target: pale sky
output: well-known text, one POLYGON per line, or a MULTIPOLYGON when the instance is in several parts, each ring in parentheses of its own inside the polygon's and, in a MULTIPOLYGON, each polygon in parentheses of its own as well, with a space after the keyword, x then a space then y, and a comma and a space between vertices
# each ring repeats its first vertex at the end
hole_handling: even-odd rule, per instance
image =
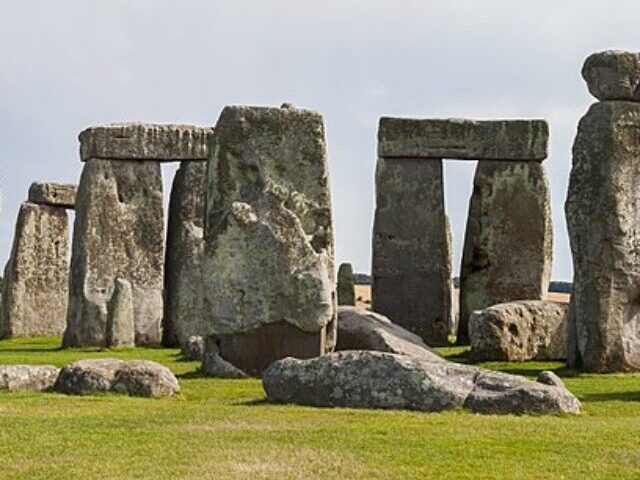
MULTIPOLYGON (((8 259, 17 211, 32 180, 76 182, 81 171, 76 134, 89 125, 122 121, 174 122, 213 125, 225 104, 279 105, 285 101, 321 112, 325 120, 330 157, 338 262, 351 261, 356 271, 369 272, 373 212, 377 122, 381 115, 428 117, 511 118, 546 118, 550 125, 550 153, 545 163, 550 178, 555 236, 553 279, 571 280, 572 270, 563 210, 571 159, 571 146, 579 118, 593 101, 579 73, 583 60, 589 53, 610 48, 640 50, 640 1, 582 0, 351 1, 347 0, 298 1, 158 1, 53 1, 0 0, 0 187, 3 195, 0 216, 0 265, 8 259)), ((457 276, 474 166, 473 162, 450 161, 445 167, 447 209, 452 222, 457 276)), ((165 168, 165 186, 170 184, 173 168, 165 168)))

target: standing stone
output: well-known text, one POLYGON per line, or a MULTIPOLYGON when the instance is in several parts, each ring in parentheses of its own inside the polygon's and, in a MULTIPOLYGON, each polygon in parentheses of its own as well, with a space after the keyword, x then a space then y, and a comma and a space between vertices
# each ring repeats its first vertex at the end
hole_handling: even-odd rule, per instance
POLYGON ((338 305, 346 305, 355 306, 355 297, 354 278, 352 265, 349 263, 342 263, 339 267, 338 272, 337 291, 338 305))
POLYGON ((131 283, 121 278, 117 278, 112 296, 108 304, 107 329, 107 345, 113 347, 131 347, 135 346, 134 304, 131 283))
POLYGON ((5 268, 2 297, 3 305, 0 321, 0 337, 31 336, 60 336, 64 330, 67 305, 68 279, 68 221, 66 211, 62 208, 25 202, 21 206, 16 224, 14 241, 10 258, 5 268))
POLYGON ((552 231, 548 182, 542 164, 537 162, 480 161, 477 166, 466 229, 460 281, 460 316, 458 332, 458 343, 469 343, 468 324, 469 317, 474 310, 482 310, 492 305, 518 300, 539 300, 545 298, 550 276, 552 252, 552 231))
POLYGON ((573 164, 565 208, 574 266, 574 276, 569 318, 569 365, 594 372, 640 371, 640 207, 640 103, 616 101, 594 103, 580 121, 573 147, 573 164))
POLYGON ((29 187, 28 198, 29 202, 54 206, 70 209, 74 210, 77 190, 77 186, 72 184, 64 184, 49 182, 35 182, 29 187))
POLYGON ((217 338, 221 357, 250 375, 259 373, 275 360, 287 356, 314 357, 332 349, 335 341, 336 314, 333 257, 333 233, 327 157, 322 117, 317 113, 290 107, 274 108, 230 106, 224 109, 215 128, 208 170, 205 238, 204 293, 208 332, 217 338))
POLYGON ((167 247, 165 261, 165 300, 163 324, 163 345, 172 347, 184 345, 189 337, 202 334, 204 330, 203 320, 202 287, 202 260, 204 244, 203 232, 204 222, 204 192, 206 181, 206 162, 182 162, 174 178, 170 199, 167 235, 167 247))
POLYGON ((372 310, 386 316, 393 322, 422 337, 429 346, 447 345, 451 319, 451 249, 444 206, 442 159, 382 158, 378 159, 376 173, 376 207, 373 231, 372 258, 372 310))

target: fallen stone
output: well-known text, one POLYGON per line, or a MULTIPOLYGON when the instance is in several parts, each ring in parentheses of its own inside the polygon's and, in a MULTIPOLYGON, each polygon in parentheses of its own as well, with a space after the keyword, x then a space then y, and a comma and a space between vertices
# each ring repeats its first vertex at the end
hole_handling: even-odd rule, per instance
POLYGON ((468 324, 471 313, 497 304, 520 300, 540 300, 546 298, 551 270, 552 250, 552 227, 548 181, 542 164, 528 162, 478 162, 474 179, 474 189, 471 197, 466 229, 460 279, 460 313, 457 342, 461 344, 469 344, 468 324))
POLYGON ((202 267, 204 243, 203 233, 204 221, 204 193, 206 181, 206 162, 183 162, 175 175, 171 192, 167 233, 167 245, 165 259, 165 298, 163 324, 163 345, 172 347, 182 345, 193 335, 202 335, 205 330, 202 291, 202 267))
POLYGON ((195 360, 202 361, 204 353, 204 341, 203 337, 199 336, 192 336, 187 339, 181 351, 183 356, 187 360, 195 360))
POLYGON ((185 125, 129 123, 89 127, 79 134, 80 146, 80 153, 82 161, 87 161, 91 159, 159 161, 206 161, 208 156, 208 143, 212 134, 212 129, 185 125))
POLYGON ((135 342, 134 308, 132 288, 130 282, 121 278, 117 278, 112 296, 108 304, 107 329, 107 345, 113 347, 135 347, 135 342))
POLYGON ((372 309, 404 328, 420 336, 431 346, 447 345, 451 321, 451 281, 452 273, 450 237, 445 213, 442 162, 438 159, 392 159, 378 158, 376 172, 376 205, 372 244, 372 309))
POLYGON ((247 373, 259 373, 273 361, 284 356, 313 357, 333 349, 335 334, 335 280, 333 262, 333 233, 327 157, 322 116, 314 112, 293 108, 231 107, 224 108, 216 125, 208 167, 208 176, 203 277, 207 335, 214 335, 219 339, 220 356, 247 373))
POLYGON ((49 182, 33 182, 29 188, 28 197, 29 202, 54 206, 57 206, 68 209, 74 209, 75 205, 77 186, 72 184, 64 184, 49 182))
POLYGON ((600 101, 640 101, 640 53, 623 51, 610 50, 592 54, 585 60, 582 70, 582 75, 586 82, 590 93, 600 101))
POLYGON ((558 375, 551 371, 543 371, 539 373, 536 381, 543 384, 554 386, 562 388, 567 388, 562 380, 558 375))
POLYGON ((68 253, 68 220, 66 211, 62 208, 25 202, 21 205, 16 224, 12 251, 5 268, 2 295, 3 308, 0 314, 0 337, 37 336, 60 336, 64 330, 67 305, 69 274, 68 253))
POLYGON ((60 369, 50 365, 8 365, 4 366, 0 366, 0 390, 8 390, 12 391, 19 390, 42 391, 48 390, 52 388, 58 376, 60 369))
POLYGON ((369 350, 408 355, 414 357, 427 358, 434 361, 443 359, 437 353, 424 343, 421 337, 408 331, 393 323, 387 318, 380 314, 354 307, 340 306, 338 310, 338 331, 336 351, 351 350, 369 350))
POLYGON ((500 304, 475 312, 471 316, 469 326, 471 345, 471 358, 475 361, 518 361, 541 360, 566 360, 566 350, 568 319, 568 304, 539 300, 535 301, 522 301, 500 304))
POLYGON ((592 105, 579 124, 573 148, 573 163, 565 207, 574 267, 574 277, 569 317, 568 365, 594 372, 640 371, 640 336, 637 319, 640 294, 640 232, 636 205, 640 202, 640 192, 636 187, 640 182, 640 104, 632 102, 600 102, 592 105))
POLYGON ((438 158, 480 160, 496 160, 543 161, 547 156, 548 124, 543 120, 479 120, 457 119, 418 119, 381 117, 378 132, 378 156, 382 158, 424 158, 429 159, 438 158))
POLYGON ((269 401, 328 407, 405 409, 435 412, 453 409, 467 408, 477 413, 503 414, 545 413, 543 414, 580 413, 580 401, 567 390, 545 385, 517 376, 444 361, 430 361, 425 359, 382 352, 364 351, 343 351, 305 360, 288 358, 275 362, 263 373, 263 385, 269 401))
POLYGON ((355 293, 353 269, 351 263, 343 263, 338 267, 337 293, 338 305, 355 305, 355 293))
POLYGON ((209 352, 204 354, 201 370, 204 375, 217 378, 225 378, 229 379, 240 378, 248 378, 247 374, 222 358, 219 354, 209 352))
POLYGON ((54 387, 57 392, 80 395, 110 392, 114 392, 137 396, 151 397, 175 395, 180 391, 178 381, 168 368, 155 362, 138 360, 127 361, 108 359, 90 359, 77 361, 62 368, 54 387))

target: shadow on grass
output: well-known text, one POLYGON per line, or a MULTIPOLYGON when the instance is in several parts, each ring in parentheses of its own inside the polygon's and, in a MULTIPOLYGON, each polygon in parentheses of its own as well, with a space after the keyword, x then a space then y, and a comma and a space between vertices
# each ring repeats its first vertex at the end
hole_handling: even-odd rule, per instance
POLYGON ((239 406, 281 406, 286 404, 274 402, 269 401, 266 397, 261 399, 256 399, 232 403, 232 405, 239 406))
POLYGON ((621 401, 640 402, 640 391, 630 391, 626 392, 621 392, 599 393, 585 394, 580 396, 580 399, 586 402, 594 402, 617 401, 621 401))

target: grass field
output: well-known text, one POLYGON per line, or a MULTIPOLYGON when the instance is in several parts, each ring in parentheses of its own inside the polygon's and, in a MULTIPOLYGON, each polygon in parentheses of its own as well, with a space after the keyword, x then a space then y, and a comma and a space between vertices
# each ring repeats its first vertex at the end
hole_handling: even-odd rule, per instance
MULTIPOLYGON (((533 376, 541 369, 554 369, 564 377, 568 386, 583 402, 585 413, 579 416, 481 416, 462 411, 433 414, 408 412, 312 408, 266 404, 259 380, 222 380, 202 378, 197 374, 198 363, 181 361, 176 349, 142 349, 118 351, 57 350, 57 339, 0 340, 0 364, 63 364, 76 359, 94 357, 144 358, 167 364, 179 377, 184 394, 178 399, 146 399, 109 395, 74 397, 50 393, 0 393, 0 478, 21 479, 51 478, 114 479, 144 478, 163 479, 289 478, 338 479, 440 478, 587 479, 640 478, 640 375, 569 375, 559 363, 483 364, 490 368, 533 376)), ((465 349, 449 348, 440 350, 451 359, 465 361, 465 349)))

